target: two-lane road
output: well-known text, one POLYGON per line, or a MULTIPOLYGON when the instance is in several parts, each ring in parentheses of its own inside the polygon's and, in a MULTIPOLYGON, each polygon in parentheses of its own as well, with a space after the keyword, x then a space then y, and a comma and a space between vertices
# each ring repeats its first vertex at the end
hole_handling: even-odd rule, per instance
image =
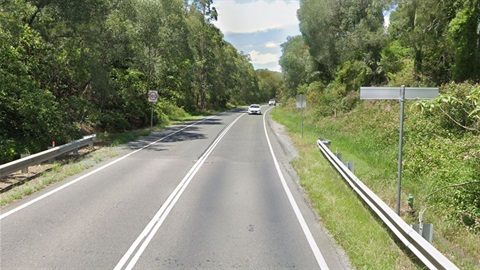
POLYGON ((123 150, 124 155, 50 187, 1 210, 0 269, 103 269, 242 268, 348 269, 348 263, 326 235, 302 194, 288 164, 288 160, 266 115, 249 117, 243 110, 224 113, 182 126, 176 126, 129 145, 123 150))

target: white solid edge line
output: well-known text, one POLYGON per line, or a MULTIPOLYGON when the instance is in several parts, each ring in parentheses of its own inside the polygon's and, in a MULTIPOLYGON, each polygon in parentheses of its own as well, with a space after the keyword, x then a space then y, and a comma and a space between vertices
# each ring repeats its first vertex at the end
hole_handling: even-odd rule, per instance
POLYGON ((115 267, 114 270, 122 269, 129 259, 132 258, 125 269, 132 269, 135 265, 154 236, 184 191, 200 168, 214 149, 229 130, 244 114, 243 114, 238 117, 227 127, 207 150, 199 159, 185 176, 159 210, 147 225, 140 235, 137 238, 115 267), (132 257, 132 253, 138 248, 137 252, 132 257), (138 247, 143 240, 142 246, 138 247))
POLYGON ((263 121, 265 134, 270 150, 273 159, 279 176, 283 187, 286 193, 290 203, 300 224, 309 244, 311 249, 314 254, 320 269, 329 269, 327 264, 321 253, 309 228, 295 200, 288 186, 281 170, 278 162, 273 150, 270 140, 268 136, 266 124, 266 112, 273 108, 269 108, 265 113, 263 117, 263 121))
POLYGON ((204 121, 214 116, 212 116, 203 119, 176 131, 165 136, 155 141, 154 141, 143 147, 125 155, 115 160, 114 160, 107 164, 73 180, 59 187, 36 198, 32 200, 1 215, 0 216, 0 220, 31 205, 52 195, 57 192, 62 190, 104 169, 132 155, 149 147, 154 144, 158 143, 160 141, 188 128, 197 124, 204 121))

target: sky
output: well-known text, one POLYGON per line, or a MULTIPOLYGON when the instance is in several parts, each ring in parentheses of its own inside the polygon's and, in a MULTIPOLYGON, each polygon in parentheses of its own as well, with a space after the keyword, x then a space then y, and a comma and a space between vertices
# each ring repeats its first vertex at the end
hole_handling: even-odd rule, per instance
POLYGON ((300 6, 300 0, 214 0, 213 5, 216 9, 218 13, 218 19, 214 24, 223 32, 225 40, 233 45, 240 52, 250 55, 254 69, 268 69, 274 71, 282 71, 278 62, 282 53, 280 45, 287 41, 287 37, 292 36, 300 35, 299 24, 296 13, 300 6))

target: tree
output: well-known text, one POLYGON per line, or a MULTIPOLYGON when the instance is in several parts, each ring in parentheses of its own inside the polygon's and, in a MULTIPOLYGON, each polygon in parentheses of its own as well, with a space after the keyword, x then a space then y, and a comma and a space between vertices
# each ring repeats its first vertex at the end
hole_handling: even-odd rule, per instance
POLYGON ((480 81, 480 6, 480 2, 471 0, 465 0, 455 2, 456 12, 455 17, 449 22, 448 29, 448 39, 451 43, 455 52, 454 61, 452 74, 453 80, 461 82, 467 80, 480 81))
POLYGON ((269 99, 273 98, 276 99, 280 99, 283 97, 285 89, 284 82, 284 77, 282 73, 268 70, 266 69, 262 69, 260 70, 256 70, 256 74, 260 81, 260 88, 263 96, 267 98, 264 99, 269 99))
POLYGON ((450 80, 451 75, 450 70, 451 70, 452 54, 450 49, 445 41, 445 32, 452 15, 451 11, 455 0, 443 0, 439 1, 435 0, 399 0, 397 9, 391 13, 389 31, 392 38, 401 42, 402 46, 412 49, 412 58, 414 62, 414 77, 416 81, 424 80, 428 83, 439 85, 450 80))
POLYGON ((297 93, 297 86, 310 82, 313 71, 313 62, 309 52, 309 47, 304 42, 303 36, 297 36, 295 37, 289 37, 285 43, 281 44, 282 52, 279 62, 285 77, 285 85, 287 93, 286 94, 290 97, 294 97, 297 93))
POLYGON ((334 78, 338 66, 345 62, 354 61, 364 61, 374 73, 370 79, 374 82, 378 82, 384 80, 378 69, 378 64, 381 58, 381 51, 385 43, 385 35, 383 25, 383 10, 386 6, 386 1, 356 0, 347 0, 343 1, 331 0, 306 0, 301 2, 300 10, 298 12, 298 16, 300 23, 300 28, 306 44, 309 48, 312 57, 316 64, 320 77, 324 80, 328 81, 334 78))
POLYGON ((54 140, 61 143, 77 138, 83 133, 95 131, 107 131, 114 132, 143 127, 150 124, 150 105, 145 94, 150 90, 159 90, 160 100, 155 106, 154 122, 168 120, 168 114, 181 113, 183 109, 193 111, 225 108, 229 102, 242 103, 263 97, 259 87, 259 81, 248 58, 223 40, 223 34, 210 22, 217 19, 218 14, 211 0, 186 1, 182 0, 74 0, 70 1, 54 0, 0 0, 0 121, 0 161, 8 161, 24 151, 36 152, 45 148, 54 140))

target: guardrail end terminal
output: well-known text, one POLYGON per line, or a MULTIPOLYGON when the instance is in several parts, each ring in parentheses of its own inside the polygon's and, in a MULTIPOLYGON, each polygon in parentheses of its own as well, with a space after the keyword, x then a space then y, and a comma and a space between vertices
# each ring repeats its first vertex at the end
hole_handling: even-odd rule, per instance
POLYGON ((330 140, 322 138, 319 138, 319 142, 320 141, 324 144, 329 148, 330 148, 331 142, 330 140))

